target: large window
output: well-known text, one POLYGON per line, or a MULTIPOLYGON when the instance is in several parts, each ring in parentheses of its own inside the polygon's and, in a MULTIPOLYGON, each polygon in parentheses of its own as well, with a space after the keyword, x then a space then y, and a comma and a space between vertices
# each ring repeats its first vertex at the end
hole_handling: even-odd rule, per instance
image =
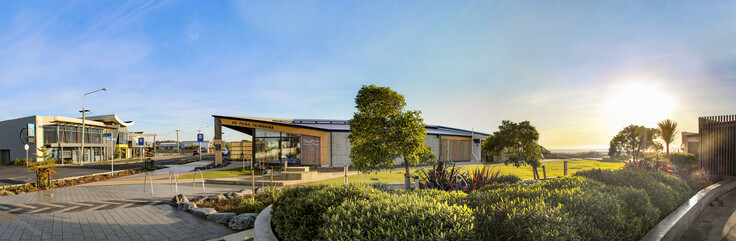
POLYGON ((281 163, 286 162, 293 163, 300 162, 300 150, 299 135, 291 133, 281 132, 267 130, 255 129, 255 144, 254 149, 256 157, 256 161, 262 163, 281 163))
POLYGON ((58 136, 58 125, 47 125, 43 127, 43 133, 44 143, 48 144, 52 143, 56 143, 59 142, 58 136))

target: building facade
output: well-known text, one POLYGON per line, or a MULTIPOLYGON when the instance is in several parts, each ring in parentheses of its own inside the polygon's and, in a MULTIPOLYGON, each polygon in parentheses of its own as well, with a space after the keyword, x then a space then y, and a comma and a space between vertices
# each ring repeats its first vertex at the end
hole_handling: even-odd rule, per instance
POLYGON ((76 162, 81 161, 81 156, 85 154, 87 162, 99 161, 112 159, 116 149, 120 158, 131 157, 130 144, 127 127, 133 125, 132 121, 124 122, 119 120, 117 116, 113 114, 87 117, 84 123, 85 128, 84 135, 85 141, 83 151, 81 146, 82 130, 82 119, 62 116, 31 116, 8 120, 0 122, 0 163, 6 164, 17 158, 22 159, 26 158, 25 144, 29 145, 28 158, 32 161, 36 161, 34 153, 41 154, 37 149, 43 146, 49 149, 55 159, 76 162), (116 141, 108 140, 107 136, 114 137, 116 141))
POLYGON ((725 115, 721 116, 699 117, 699 165, 700 169, 708 171, 711 175, 736 176, 736 115, 725 115))
MULTIPOLYGON (((294 119, 286 119, 251 117, 223 116, 213 116, 215 120, 215 137, 213 142, 217 163, 222 161, 221 147, 223 143, 221 138, 222 126, 251 136, 253 140, 245 140, 236 145, 230 144, 233 150, 231 158, 241 158, 258 162, 285 162, 328 167, 340 167, 351 164, 349 155, 351 147, 348 137, 350 128, 346 120, 294 119)), ((425 145, 431 147, 432 151, 439 160, 462 161, 481 161, 484 156, 481 152, 480 142, 490 134, 443 126, 427 125, 425 145)), ((398 164, 403 161, 397 160, 398 164)))

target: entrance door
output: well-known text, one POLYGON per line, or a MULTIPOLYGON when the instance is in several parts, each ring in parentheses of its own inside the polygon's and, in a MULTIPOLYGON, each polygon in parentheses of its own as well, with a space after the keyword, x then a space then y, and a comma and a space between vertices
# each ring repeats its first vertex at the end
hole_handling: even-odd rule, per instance
POLYGON ((0 150, 0 164, 9 164, 10 162, 10 151, 8 150, 0 150))
POLYGON ((304 135, 300 135, 301 157, 301 165, 320 165, 320 139, 319 137, 304 135))

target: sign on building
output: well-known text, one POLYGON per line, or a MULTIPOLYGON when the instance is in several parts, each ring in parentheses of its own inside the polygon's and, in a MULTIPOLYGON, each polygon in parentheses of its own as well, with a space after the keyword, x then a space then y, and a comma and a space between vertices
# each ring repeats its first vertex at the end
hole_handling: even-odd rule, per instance
POLYGON ((28 137, 35 137, 35 124, 33 123, 28 123, 28 137))

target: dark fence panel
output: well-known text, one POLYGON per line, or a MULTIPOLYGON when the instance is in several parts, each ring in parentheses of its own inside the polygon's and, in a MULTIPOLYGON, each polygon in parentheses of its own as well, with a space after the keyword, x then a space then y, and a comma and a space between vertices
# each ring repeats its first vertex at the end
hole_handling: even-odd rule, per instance
POLYGON ((708 171, 713 175, 721 175, 736 176, 736 115, 727 115, 723 116, 711 116, 699 118, 699 128, 700 138, 699 167, 704 170, 708 171))

